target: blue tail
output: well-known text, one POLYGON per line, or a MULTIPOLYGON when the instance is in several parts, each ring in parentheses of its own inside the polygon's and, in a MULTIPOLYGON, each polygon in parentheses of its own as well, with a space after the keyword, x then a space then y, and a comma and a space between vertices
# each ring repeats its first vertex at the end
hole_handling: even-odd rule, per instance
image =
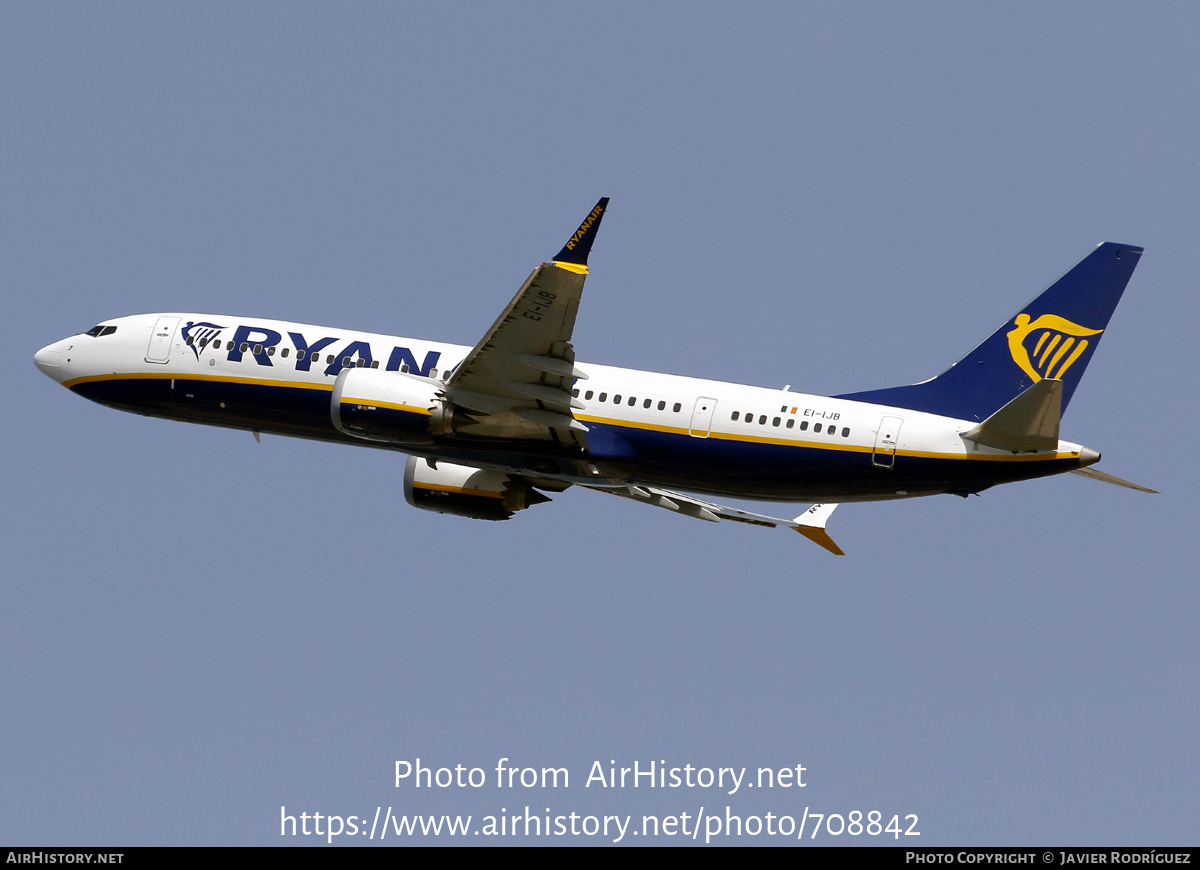
POLYGON ((1066 409, 1144 249, 1139 247, 1106 242, 1098 247, 953 366, 935 378, 917 384, 848 394, 836 397, 927 412, 961 419, 982 421, 1041 379, 1058 379, 1063 382, 1062 409, 1066 409))

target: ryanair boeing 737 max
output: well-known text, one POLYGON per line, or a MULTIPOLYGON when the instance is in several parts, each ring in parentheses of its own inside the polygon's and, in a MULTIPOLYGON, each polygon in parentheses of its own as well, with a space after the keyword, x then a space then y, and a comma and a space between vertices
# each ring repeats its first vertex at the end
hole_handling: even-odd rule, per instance
POLYGON ((1154 491, 1090 468, 1100 453, 1059 438, 1060 420, 1143 251, 1137 246, 1103 243, 946 372, 919 384, 827 397, 576 362, 571 339, 594 239, 609 200, 603 197, 553 260, 539 265, 474 348, 265 319, 189 313, 146 314, 113 319, 39 350, 34 358, 39 370, 80 395, 114 408, 177 420, 395 450, 408 454, 404 493, 414 507, 481 519, 503 520, 575 484, 713 522, 725 520, 793 528, 836 554, 842 553, 824 529, 836 504, 950 493, 965 496, 1002 483, 1069 472, 1150 492, 1154 491), (713 497, 818 502, 791 521, 734 509, 677 490, 713 497))

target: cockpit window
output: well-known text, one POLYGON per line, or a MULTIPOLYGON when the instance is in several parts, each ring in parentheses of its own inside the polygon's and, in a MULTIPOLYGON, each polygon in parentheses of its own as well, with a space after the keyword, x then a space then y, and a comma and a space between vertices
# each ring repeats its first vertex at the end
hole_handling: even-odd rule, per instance
POLYGON ((92 337, 96 337, 105 336, 113 334, 117 331, 117 327, 110 325, 103 325, 101 324, 94 327, 86 332, 85 334, 92 337))

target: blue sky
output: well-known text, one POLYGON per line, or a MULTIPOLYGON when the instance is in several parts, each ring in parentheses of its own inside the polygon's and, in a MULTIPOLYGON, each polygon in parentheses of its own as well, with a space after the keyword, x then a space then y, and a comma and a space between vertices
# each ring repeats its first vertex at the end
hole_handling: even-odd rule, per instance
POLYGON ((1177 844, 1195 841, 1197 800, 1196 471, 1188 450, 1165 443, 1196 430, 1194 338, 1200 15, 1190 5, 870 4, 339 5, 6 4, 0 11, 5 391, 7 398, 1 690, 6 701, 0 839, 13 844, 280 844, 279 809, 339 814, 540 811, 645 815, 732 808, 733 812, 919 814, 918 844, 1177 844), (840 508, 830 528, 849 556, 838 560, 791 533, 701 523, 574 489, 498 525, 417 512, 402 501, 403 457, 136 417, 88 403, 47 380, 31 364, 36 348, 111 316, 174 309, 261 316, 474 344, 534 265, 552 255, 599 196, 611 196, 574 337, 580 360, 831 394, 921 380, 941 371, 1102 240, 1144 245, 1147 250, 1063 423, 1063 436, 1104 452, 1103 469, 1163 491, 1154 497, 1070 477, 1001 487, 969 500, 947 497, 840 508), (804 791, 604 790, 582 786, 592 763, 807 768, 804 791), (567 766, 570 789, 420 791, 392 786, 395 760, 420 758, 431 766, 567 766))

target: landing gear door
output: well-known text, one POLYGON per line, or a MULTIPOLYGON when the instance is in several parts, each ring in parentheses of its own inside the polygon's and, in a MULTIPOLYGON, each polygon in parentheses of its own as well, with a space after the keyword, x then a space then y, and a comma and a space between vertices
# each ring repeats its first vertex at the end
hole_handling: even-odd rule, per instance
POLYGON ((883 468, 893 468, 900 431, 903 420, 897 417, 884 417, 879 426, 872 456, 872 465, 883 468))
POLYGON ((717 400, 709 397, 701 397, 696 400, 689 429, 689 434, 694 437, 703 438, 709 437, 712 419, 715 411, 717 400))
POLYGON ((176 316, 160 316, 157 321, 151 334, 145 358, 145 362, 164 364, 168 363, 171 343, 180 319, 176 316))

